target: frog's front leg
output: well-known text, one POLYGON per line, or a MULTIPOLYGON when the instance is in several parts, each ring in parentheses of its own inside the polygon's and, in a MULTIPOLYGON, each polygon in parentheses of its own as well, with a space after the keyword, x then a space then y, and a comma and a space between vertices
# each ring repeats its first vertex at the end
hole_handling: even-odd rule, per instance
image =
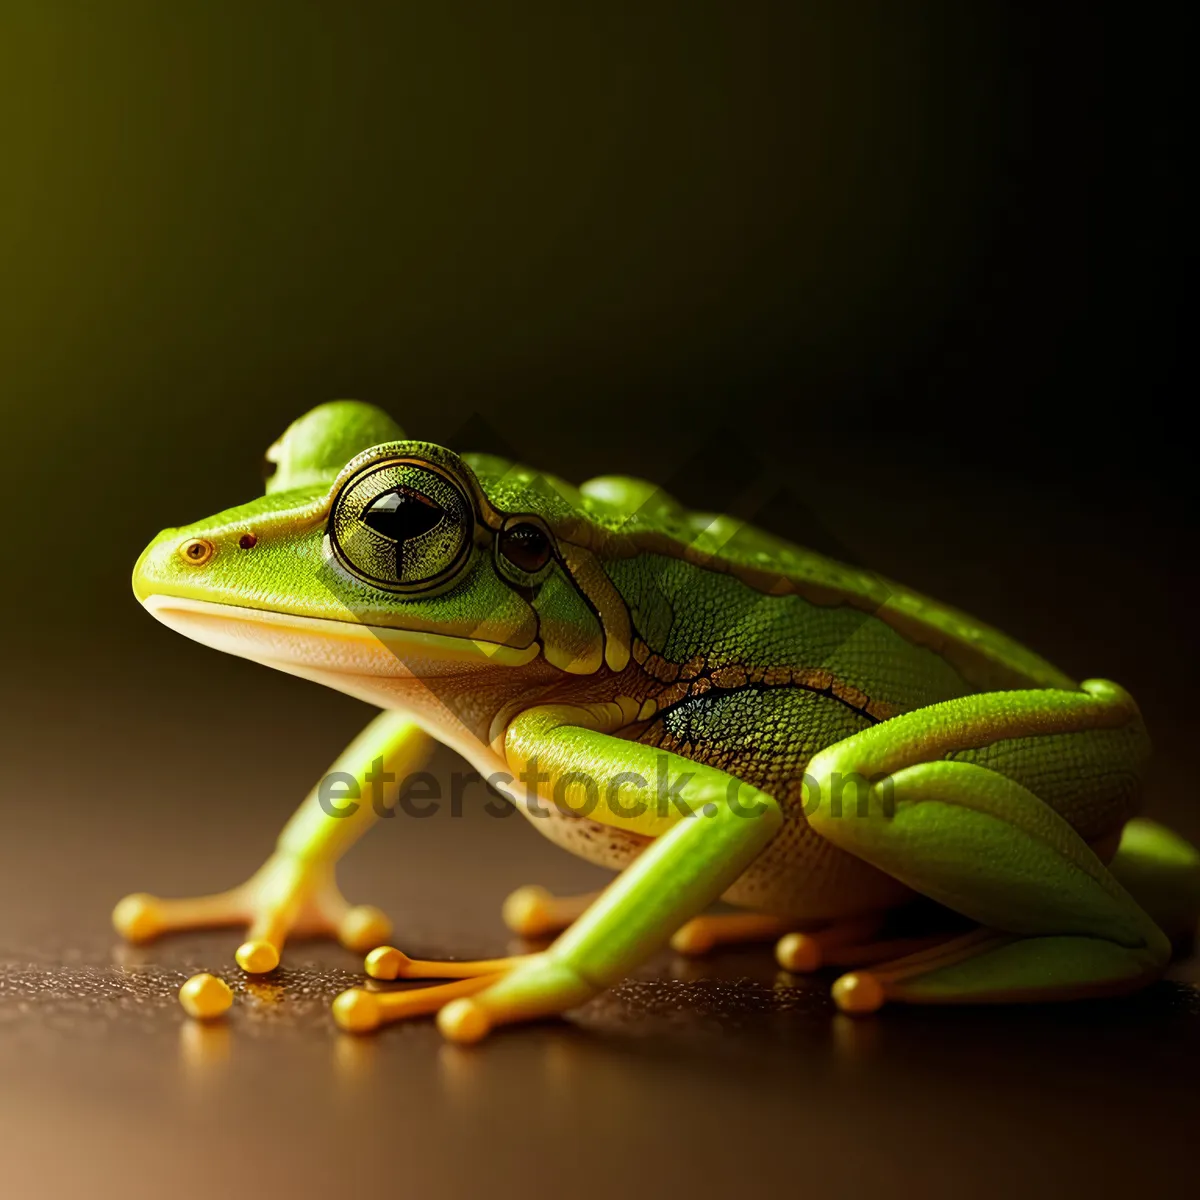
POLYGON ((779 828, 782 816, 774 799, 723 772, 658 749, 610 735, 625 719, 617 704, 587 706, 548 706, 528 711, 512 722, 503 738, 503 752, 512 773, 543 797, 575 810, 586 796, 592 819, 655 837, 646 849, 546 951, 516 959, 478 965, 504 970, 421 991, 382 995, 354 989, 340 997, 335 1013, 343 1027, 363 1032, 395 1019, 438 1009, 438 1024, 446 1037, 459 1042, 477 1041, 496 1025, 559 1014, 577 1006, 627 974, 730 886, 779 828))
POLYGON ((826 838, 918 891, 978 922, 981 929, 898 961, 842 977, 834 986, 834 999, 847 1011, 871 1011, 888 999, 922 1003, 1028 1001, 1081 998, 1131 990, 1157 977, 1171 956, 1164 933, 1061 815, 1001 769, 1004 753, 989 759, 995 766, 964 760, 963 754, 1005 745, 1020 758, 1024 777, 1051 779, 1061 766, 1063 736, 1093 740, 1138 721, 1137 707, 1123 690, 1103 681, 1088 681, 1079 692, 1051 689, 978 695, 930 706, 870 728, 822 752, 809 765, 811 784, 820 790, 805 807, 811 825, 826 838))
POLYGON ((386 941, 392 928, 386 916, 374 906, 352 906, 341 896, 334 875, 336 861, 378 818, 371 778, 401 778, 419 766, 428 751, 429 739, 406 714, 389 711, 378 715, 336 760, 325 779, 343 774, 357 780, 357 791, 340 778, 338 789, 315 787, 281 832, 275 851, 248 881, 224 893, 185 899, 162 899, 142 893, 124 897, 113 912, 115 930, 131 941, 144 942, 168 932, 200 928, 247 925, 247 936, 235 954, 238 964, 249 973, 265 973, 277 967, 288 934, 333 935, 349 948, 364 952, 386 941))
POLYGON ((439 1011, 438 1024, 445 1036, 458 1041, 476 1041, 496 1025, 558 1014, 576 1007, 638 966, 679 928, 717 898, 735 881, 781 826, 781 811, 773 798, 722 771, 649 746, 612 736, 624 719, 618 706, 611 704, 584 707, 549 706, 520 715, 507 730, 502 749, 516 778, 535 782, 540 795, 574 806, 595 799, 590 816, 602 823, 654 836, 647 848, 548 949, 525 960, 478 994, 454 1000, 439 1011))

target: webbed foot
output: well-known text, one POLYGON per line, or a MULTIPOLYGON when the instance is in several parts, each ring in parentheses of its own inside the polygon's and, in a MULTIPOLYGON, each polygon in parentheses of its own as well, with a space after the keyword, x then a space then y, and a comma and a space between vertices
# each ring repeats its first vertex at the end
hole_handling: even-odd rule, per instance
POLYGON ((131 942, 144 943, 170 932, 246 925, 246 937, 235 953, 236 962, 248 973, 261 975, 276 968, 287 936, 332 936, 349 949, 362 952, 382 944, 391 934, 392 924, 383 912, 371 905, 352 905, 340 894, 331 865, 318 865, 284 853, 276 853, 244 884, 223 892, 191 898, 165 899, 144 893, 134 893, 123 898, 115 907, 112 916, 115 931, 131 942))
MULTIPOLYGON (((375 991, 359 987, 348 989, 335 999, 332 1010, 335 1021, 345 1031, 359 1033, 372 1032, 384 1025, 414 1017, 438 1013, 441 1025, 441 1012, 445 1006, 483 990, 502 978, 510 971, 540 956, 522 955, 496 959, 465 961, 438 961, 414 959, 393 947, 383 945, 367 955, 364 967, 367 975, 376 980, 445 979, 453 982, 422 988, 390 991, 375 991)), ((456 1040, 477 1040, 459 1036, 456 1040)))

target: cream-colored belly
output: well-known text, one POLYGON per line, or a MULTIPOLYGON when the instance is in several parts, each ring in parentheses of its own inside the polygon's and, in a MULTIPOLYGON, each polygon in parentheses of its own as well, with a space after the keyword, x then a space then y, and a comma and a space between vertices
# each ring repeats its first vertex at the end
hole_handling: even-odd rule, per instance
MULTIPOLYGON (((740 907, 806 920, 817 920, 860 914, 900 904, 913 897, 911 890, 877 869, 832 845, 815 832, 798 814, 785 821, 783 828, 721 899, 740 907)), ((541 805, 537 813, 522 805, 521 810, 540 833, 562 848, 598 866, 620 872, 650 843, 650 838, 541 805)))

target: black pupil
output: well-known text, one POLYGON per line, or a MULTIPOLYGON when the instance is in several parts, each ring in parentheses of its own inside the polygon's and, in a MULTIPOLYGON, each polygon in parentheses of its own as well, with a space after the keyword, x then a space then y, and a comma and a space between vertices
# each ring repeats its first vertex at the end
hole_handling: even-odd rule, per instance
POLYGON ((363 514, 363 521, 367 526, 395 543, 397 580, 402 578, 404 547, 405 543, 430 531, 440 523, 445 515, 444 509, 429 498, 406 488, 397 488, 377 497, 363 514))
POLYGON ((530 574, 537 573, 550 559, 550 545, 547 536, 536 526, 524 524, 515 526, 501 533, 500 550, 505 558, 518 568, 530 574))

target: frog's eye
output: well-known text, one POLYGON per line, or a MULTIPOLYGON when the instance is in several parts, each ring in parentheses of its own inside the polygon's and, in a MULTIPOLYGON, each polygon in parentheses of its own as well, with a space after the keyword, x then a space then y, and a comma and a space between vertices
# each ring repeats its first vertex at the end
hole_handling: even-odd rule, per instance
POLYGON ((334 499, 328 529, 330 543, 339 562, 353 575, 375 586, 395 592, 424 591, 448 581, 465 563, 472 543, 473 511, 457 481, 420 461, 394 460, 373 464, 348 480, 334 499))
POLYGON ((505 527, 498 536, 497 549, 499 556, 508 564, 526 575, 535 575, 550 562, 552 555, 552 546, 549 536, 540 526, 529 521, 517 521, 505 527))

